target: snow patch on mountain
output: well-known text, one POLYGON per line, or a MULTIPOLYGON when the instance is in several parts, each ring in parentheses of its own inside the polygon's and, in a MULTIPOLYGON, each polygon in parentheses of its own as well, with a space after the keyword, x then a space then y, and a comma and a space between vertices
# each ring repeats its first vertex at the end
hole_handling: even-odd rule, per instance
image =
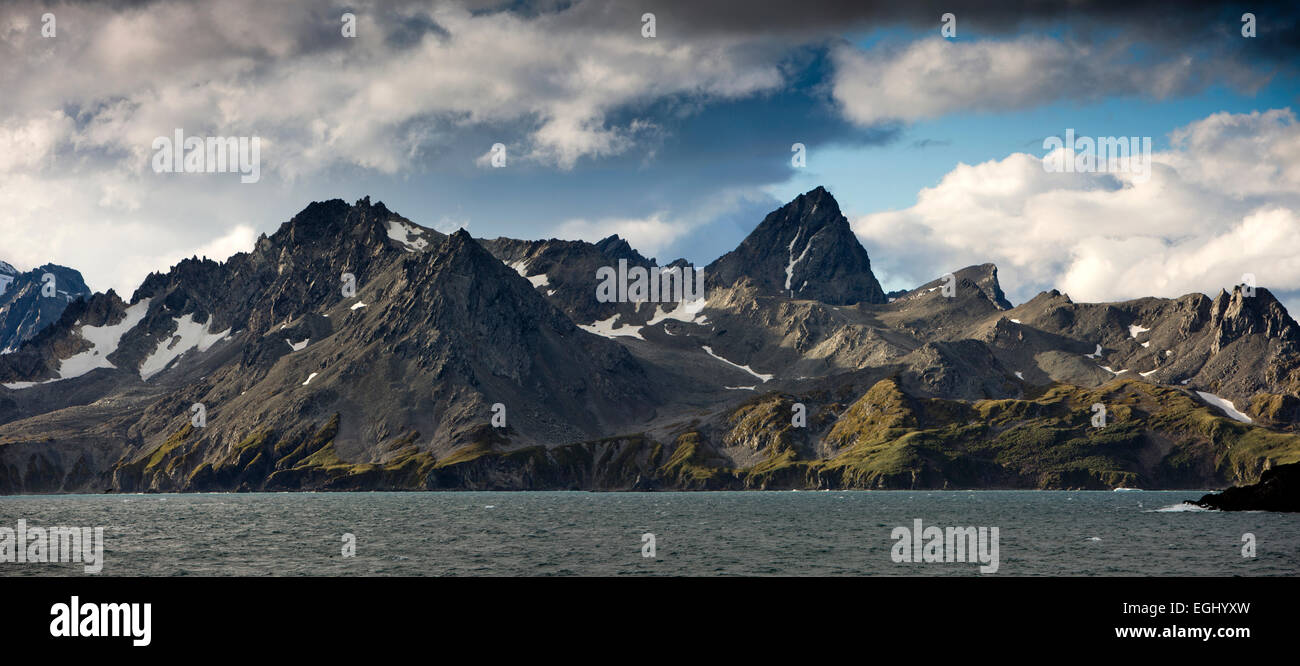
POLYGON ((122 336, 142 321, 148 310, 150 299, 144 299, 138 303, 127 308, 122 321, 117 324, 98 326, 82 326, 77 332, 81 338, 90 344, 90 348, 61 361, 56 372, 57 377, 43 382, 20 382, 3 384, 10 389, 25 389, 40 383, 46 383, 79 377, 99 368, 116 368, 106 357, 117 351, 122 336))
POLYGON ((765 374, 759 373, 748 366, 736 364, 718 355, 708 346, 703 346, 704 351, 715 358, 733 367, 743 370, 748 373, 764 382, 770 381, 775 376, 772 374, 765 374))
POLYGON ((786 276, 785 287, 788 291, 791 283, 794 263, 794 247, 802 233, 802 228, 797 230, 795 235, 788 246, 788 256, 787 265, 785 269, 786 276))
POLYGON ((646 325, 653 326, 665 320, 673 320, 686 323, 703 324, 707 321, 707 316, 698 314, 704 309, 706 303, 705 299, 698 299, 691 301, 680 302, 670 313, 663 305, 657 306, 657 310, 646 325))
POLYGON ((527 271, 529 262, 526 260, 521 260, 513 263, 507 264, 508 267, 516 271, 522 277, 528 280, 534 288, 550 285, 548 276, 544 273, 531 277, 527 275, 527 271))
POLYGON ((402 221, 390 218, 387 222, 387 234, 390 239, 402 244, 408 252, 414 252, 421 251, 428 247, 429 243, 424 237, 424 230, 402 221))
POLYGON ((175 319, 176 329, 174 334, 161 341, 153 353, 141 364, 139 371, 141 378, 146 381, 166 368, 174 360, 187 351, 194 349, 204 353, 215 344, 229 336, 231 329, 215 333, 209 332, 209 326, 212 322, 210 317, 206 324, 195 323, 192 313, 175 319))
POLYGON ((645 340, 640 334, 641 327, 637 326, 626 326, 614 327, 614 321, 621 315, 615 314, 607 319, 596 321, 589 325, 578 324, 579 328, 598 335, 609 338, 620 337, 631 337, 642 340, 645 340))
POLYGON ((798 233, 795 239, 791 244, 790 249, 790 259, 785 270, 786 274, 785 286, 786 290, 791 290, 791 283, 794 270, 797 264, 805 258, 812 246, 812 239, 810 238, 798 258, 794 258, 793 253, 793 248, 794 242, 798 240, 798 233))
POLYGON ((91 344, 91 348, 62 361, 57 372, 59 379, 68 379, 81 376, 95 369, 116 367, 105 358, 116 351, 123 335, 135 327, 146 315, 151 299, 145 299, 140 302, 127 308, 122 321, 116 325, 96 326, 84 326, 78 331, 81 337, 91 344))
POLYGON ((23 390, 39 384, 48 383, 59 380, 55 379, 52 379, 41 382, 14 382, 1 384, 6 388, 13 390, 23 390))
POLYGON ((1232 402, 1211 393, 1200 391, 1195 392, 1205 401, 1217 407, 1221 410, 1229 417, 1240 422, 1247 423, 1251 423, 1253 419, 1238 410, 1232 402))

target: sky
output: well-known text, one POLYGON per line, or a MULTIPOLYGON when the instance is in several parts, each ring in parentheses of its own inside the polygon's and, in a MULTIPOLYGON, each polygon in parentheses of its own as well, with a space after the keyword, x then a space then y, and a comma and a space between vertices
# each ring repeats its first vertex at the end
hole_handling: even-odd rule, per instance
POLYGON ((1252 275, 1296 313, 1300 307, 1300 11, 1291 3, 1181 4, 1174 10, 1140 0, 1066 3, 830 2, 771 3, 666 1, 482 2, 381 1, 264 3, 258 0, 50 2, 16 1, 0 6, 0 259, 26 270, 50 261, 79 269, 92 288, 129 296, 145 276, 193 255, 225 260, 315 200, 371 198, 423 225, 447 232, 464 226, 476 237, 599 239, 617 232, 647 256, 706 263, 732 248, 773 209, 820 184, 836 197, 886 290, 910 288, 970 264, 996 263, 1007 296, 1016 304, 1054 287, 1083 302, 1220 291, 1252 275), (259 137, 260 179, 244 184, 237 173, 159 173, 155 140, 177 130, 197 137, 259 137), (1044 142, 1070 131, 1077 137, 1150 137, 1149 162, 1130 160, 1091 172, 1049 170, 1055 147, 1044 142), (505 167, 492 166, 492 145, 505 146, 505 167), (803 166, 792 163, 794 143, 805 146, 803 166), (355 17, 355 36, 346 36, 345 13, 355 17))

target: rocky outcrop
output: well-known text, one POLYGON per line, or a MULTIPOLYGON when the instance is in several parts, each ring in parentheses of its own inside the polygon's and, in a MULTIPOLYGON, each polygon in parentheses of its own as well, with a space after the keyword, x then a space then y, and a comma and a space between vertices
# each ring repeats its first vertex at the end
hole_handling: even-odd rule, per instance
POLYGON ((1266 470, 1261 474, 1259 482, 1251 485, 1229 488, 1219 493, 1206 495, 1193 504, 1206 508, 1228 511, 1255 511, 1300 512, 1300 463, 1293 463, 1266 470))

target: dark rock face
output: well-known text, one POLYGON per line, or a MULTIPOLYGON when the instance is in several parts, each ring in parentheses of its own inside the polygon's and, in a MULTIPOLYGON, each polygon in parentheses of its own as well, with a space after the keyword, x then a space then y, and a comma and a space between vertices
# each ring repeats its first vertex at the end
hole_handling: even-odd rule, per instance
POLYGON ((1258 483, 1252 485, 1229 488, 1219 493, 1206 495, 1194 503, 1205 508, 1229 511, 1257 511, 1300 512, 1300 463, 1292 463, 1264 471, 1261 475, 1258 483))
POLYGON ((715 286, 726 288, 743 279, 751 280, 760 294, 814 300, 834 305, 886 302, 886 297, 872 271, 868 254, 857 239, 834 198, 823 187, 818 187, 768 215, 738 247, 706 267, 706 277, 711 289, 715 286))
POLYGON ((603 267, 617 268, 622 260, 629 267, 649 268, 657 265, 655 261, 643 256, 616 234, 594 243, 554 239, 532 241, 501 238, 479 241, 492 255, 524 277, 539 283, 537 288, 575 323, 587 324, 619 315, 619 324, 645 323, 635 303, 601 302, 596 299, 597 271, 603 267))
POLYGON ((7 264, 0 262, 0 352, 10 352, 16 350, 26 341, 57 320, 70 303, 82 298, 89 298, 92 293, 85 283, 80 273, 73 269, 49 263, 25 273, 20 273, 7 264), (45 275, 53 275, 53 282, 48 279, 45 275))
POLYGON ((385 312, 384 339, 397 344, 436 378, 439 391, 447 391, 447 384, 461 384, 483 395, 484 404, 501 403, 515 406, 521 424, 529 411, 551 421, 554 431, 570 430, 566 438, 579 439, 603 435, 604 426, 632 422, 637 405, 651 403, 643 370, 629 352, 615 342, 585 333, 534 289, 530 283, 494 257, 462 229, 433 249, 428 261, 405 261, 400 266, 405 287, 385 312))
POLYGON ((1012 389, 1009 378, 1013 373, 1001 365, 987 346, 973 340, 961 340, 953 342, 929 342, 902 360, 908 365, 904 387, 922 395, 941 396, 971 400, 1007 395, 1012 389))

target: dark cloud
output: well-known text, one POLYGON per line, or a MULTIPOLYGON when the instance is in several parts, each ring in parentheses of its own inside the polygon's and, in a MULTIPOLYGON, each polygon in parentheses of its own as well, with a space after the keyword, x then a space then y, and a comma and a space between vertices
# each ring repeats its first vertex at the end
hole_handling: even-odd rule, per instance
POLYGON ((389 25, 389 30, 385 37, 387 43, 392 47, 398 49, 414 47, 428 35, 432 34, 445 39, 451 35, 448 31, 426 15, 421 14, 409 15, 387 14, 378 22, 389 25))
POLYGON ((1040 0, 957 2, 953 0, 864 1, 832 0, 802 0, 798 2, 753 2, 746 0, 614 0, 607 2, 578 3, 564 9, 571 19, 608 26, 626 23, 637 29, 642 12, 655 12, 659 38, 671 38, 675 34, 694 36, 704 34, 756 35, 799 41, 835 38, 846 33, 899 27, 938 31, 942 14, 955 14, 960 34, 979 36, 1007 36, 1025 31, 1066 32, 1087 40, 1118 31, 1154 47, 1177 50, 1203 48, 1288 65, 1300 50, 1300 4, 1290 0, 1266 0, 1240 3, 1183 2, 1171 3, 1166 0, 1040 0), (1248 41, 1240 36, 1241 15, 1247 12, 1256 14, 1257 37, 1248 41))
MULTIPOLYGON (((942 14, 953 13, 957 18, 959 34, 992 37, 1035 31, 1071 34, 1084 40, 1119 31, 1154 48, 1175 50, 1202 49, 1276 64, 1292 65, 1300 50, 1300 4, 1291 0, 1252 0, 1248 2, 1169 2, 1165 0, 1034 0, 961 2, 954 0, 802 0, 798 2, 735 0, 462 0, 458 3, 477 14, 509 13, 527 19, 545 16, 566 24, 605 30, 626 26, 630 33, 640 30, 642 14, 650 12, 656 16, 658 38, 671 39, 676 35, 692 38, 710 35, 761 37, 788 42, 816 41, 836 38, 847 33, 896 28, 938 31, 942 14), (1249 12, 1256 16, 1257 38, 1246 40, 1240 34, 1242 14, 1249 12)), ((301 14, 304 20, 301 34, 286 34, 284 39, 305 49, 338 47, 334 22, 310 20, 313 16, 334 17, 343 11, 374 12, 374 19, 393 44, 413 44, 426 33, 447 34, 423 15, 434 4, 426 0, 377 0, 348 3, 265 4, 266 11, 301 14)), ((115 8, 126 11, 175 4, 175 0, 87 0, 65 4, 115 8)))

